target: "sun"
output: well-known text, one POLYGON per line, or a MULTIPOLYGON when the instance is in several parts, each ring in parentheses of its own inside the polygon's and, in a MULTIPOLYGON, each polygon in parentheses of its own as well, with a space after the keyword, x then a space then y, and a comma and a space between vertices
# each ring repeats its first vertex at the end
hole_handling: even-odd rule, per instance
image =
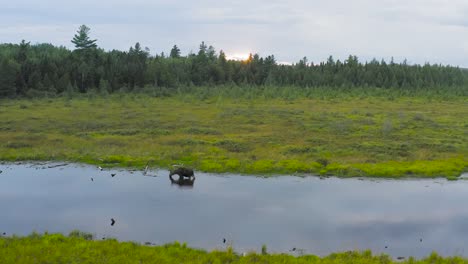
POLYGON ((227 60, 244 61, 248 60, 249 57, 251 53, 249 52, 246 52, 242 53, 237 53, 227 54, 226 56, 227 60))

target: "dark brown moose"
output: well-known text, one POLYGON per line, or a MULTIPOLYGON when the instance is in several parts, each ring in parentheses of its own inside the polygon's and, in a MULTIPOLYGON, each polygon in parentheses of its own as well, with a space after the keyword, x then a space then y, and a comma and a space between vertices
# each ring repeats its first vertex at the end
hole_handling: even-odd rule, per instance
POLYGON ((179 167, 172 170, 170 172, 169 177, 172 184, 176 184, 182 187, 183 186, 193 187, 195 180, 194 172, 193 169, 184 167, 179 167), (174 179, 172 175, 179 175, 178 179, 174 179))

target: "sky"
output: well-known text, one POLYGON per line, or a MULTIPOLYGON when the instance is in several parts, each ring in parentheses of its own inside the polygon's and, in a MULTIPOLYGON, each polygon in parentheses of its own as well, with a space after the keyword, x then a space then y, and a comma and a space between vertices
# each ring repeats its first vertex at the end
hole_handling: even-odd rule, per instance
POLYGON ((221 48, 230 57, 254 53, 266 56, 274 54, 278 62, 296 62, 305 56, 314 63, 325 61, 329 55, 344 61, 350 54, 355 55, 362 61, 368 61, 374 58, 389 60, 393 57, 397 63, 407 59, 408 63, 440 63, 468 67, 468 0, 285 0, 238 0, 234 1, 220 0, 146 0, 82 0, 78 1, 56 0, 18 0, 12 1, 0 0, 0 43, 17 43, 24 39, 33 43, 48 43, 65 46, 72 49, 73 45, 70 41, 80 25, 85 24, 91 28, 91 38, 98 40, 97 45, 106 50, 127 50, 137 42, 150 49, 151 54, 168 53, 175 43, 185 55, 191 51, 196 52, 202 41, 215 47, 218 52, 221 48))

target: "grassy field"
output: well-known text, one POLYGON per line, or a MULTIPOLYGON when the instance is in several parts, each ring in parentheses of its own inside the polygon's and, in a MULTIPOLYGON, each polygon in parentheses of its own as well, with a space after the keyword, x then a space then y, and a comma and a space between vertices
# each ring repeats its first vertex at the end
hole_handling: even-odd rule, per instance
POLYGON ((201 98, 189 95, 179 95, 163 98, 131 94, 115 94, 107 97, 91 96, 75 98, 0 100, 0 160, 12 161, 25 160, 61 160, 82 162, 104 166, 119 166, 143 168, 149 160, 154 167, 168 168, 172 164, 183 164, 206 172, 232 172, 263 175, 305 173, 345 176, 404 177, 429 177, 444 176, 453 180, 468 168, 468 101, 466 97, 446 99, 433 99, 426 97, 398 97, 364 96, 324 98, 263 99, 259 97, 252 99, 236 99, 217 96, 201 98))
POLYGON ((370 251, 356 252, 335 253, 325 257, 318 257, 313 255, 295 256, 284 254, 268 254, 266 247, 262 248, 261 253, 250 252, 242 255, 235 252, 230 247, 210 252, 191 248, 177 242, 159 246, 148 246, 130 242, 119 242, 114 239, 110 239, 98 241, 92 239, 92 235, 74 231, 68 237, 60 234, 38 234, 34 233, 27 237, 0 237, 0 263, 4 264, 17 263, 139 263, 331 263, 360 263, 364 264, 377 263, 468 263, 468 260, 460 257, 442 257, 433 252, 429 257, 419 260, 412 258, 402 261, 395 261, 387 255, 381 255, 373 256, 370 251))

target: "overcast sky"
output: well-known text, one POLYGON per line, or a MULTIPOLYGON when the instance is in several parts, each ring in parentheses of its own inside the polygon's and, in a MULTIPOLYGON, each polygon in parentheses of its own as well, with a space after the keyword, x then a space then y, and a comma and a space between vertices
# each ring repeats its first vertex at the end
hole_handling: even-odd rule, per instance
POLYGON ((192 50, 196 52, 201 41, 225 51, 229 55, 250 53, 258 53, 262 56, 274 54, 278 61, 295 62, 304 56, 315 62, 326 60, 330 54, 339 59, 344 59, 350 54, 357 55, 361 61, 375 58, 388 60, 393 56, 397 62, 407 58, 410 63, 441 63, 468 67, 468 0, 290 0, 286 1, 272 0, 190 0, 185 1, 177 0, 79 0, 74 1, 58 0, 18 0, 12 1, 0 0, 0 41, 17 43, 24 39, 33 43, 45 42, 74 48, 70 42, 80 24, 87 24, 91 29, 91 37, 98 39, 98 45, 107 50, 113 49, 126 50, 137 41, 149 48, 152 54, 169 51, 173 44, 177 44, 184 54, 192 50))

